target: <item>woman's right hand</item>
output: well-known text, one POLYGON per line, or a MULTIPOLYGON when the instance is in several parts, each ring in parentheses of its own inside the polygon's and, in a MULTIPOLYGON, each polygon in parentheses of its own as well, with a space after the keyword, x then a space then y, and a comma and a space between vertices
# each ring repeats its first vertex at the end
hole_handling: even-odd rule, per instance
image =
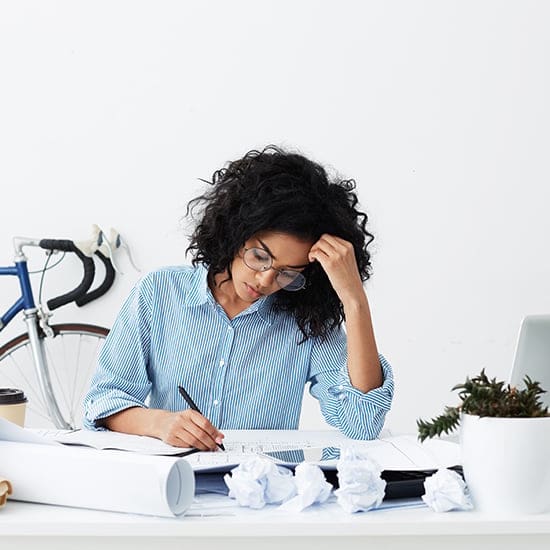
POLYGON ((184 411, 174 412, 161 411, 165 414, 159 415, 157 422, 157 437, 163 441, 173 446, 182 447, 193 447, 202 451, 217 450, 219 445, 223 442, 224 435, 210 423, 210 421, 197 411, 189 409, 184 411))
POLYGON ((131 407, 112 415, 102 420, 101 424, 111 430, 125 433, 155 437, 171 445, 178 447, 193 447, 202 451, 217 450, 218 446, 223 441, 224 435, 216 428, 201 414, 191 409, 175 412, 157 409, 150 409, 143 407, 131 407))

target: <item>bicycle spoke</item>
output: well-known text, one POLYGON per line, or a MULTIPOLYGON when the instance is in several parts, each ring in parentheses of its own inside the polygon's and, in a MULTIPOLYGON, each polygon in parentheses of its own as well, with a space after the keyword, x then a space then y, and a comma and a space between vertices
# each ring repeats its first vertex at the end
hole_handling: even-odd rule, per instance
MULTIPOLYGON (((96 362, 97 358, 99 354, 100 347, 104 340, 96 337, 92 352, 89 355, 88 363, 80 369, 85 373, 91 373, 95 370, 96 362)), ((81 384, 79 389, 78 396, 83 396, 88 390, 91 376, 81 376, 81 384)), ((78 365, 80 366, 81 362, 79 361, 78 365)))
MULTIPOLYGON (((92 375, 96 367, 97 356, 108 331, 100 327, 82 324, 57 325, 54 338, 42 338, 41 340, 53 390, 59 409, 66 422, 75 427, 81 426, 83 412, 82 403, 92 375)), ((56 424, 49 416, 49 410, 46 406, 45 397, 42 393, 35 368, 33 352, 28 338, 17 337, 13 341, 13 347, 4 346, 4 352, 0 360, 0 386, 6 385, 23 389, 28 399, 26 426, 36 428, 57 428, 56 424)))
MULTIPOLYGON (((80 357, 81 347, 83 336, 79 336, 78 341, 77 347, 76 364, 76 368, 74 368, 74 374, 72 388, 71 402, 71 406, 70 410, 73 410, 73 407, 77 399, 79 399, 81 394, 77 396, 76 391, 77 385, 77 381, 80 371, 80 361, 81 361, 80 357)), ((71 424, 74 424, 74 418, 70 419, 71 424)))
MULTIPOLYGON (((22 365, 16 358, 14 354, 10 354, 7 358, 14 368, 11 371, 15 370, 18 375, 18 379, 14 377, 7 368, 3 368, 1 372, 3 380, 7 380, 12 387, 24 389, 26 395, 28 400, 38 401, 42 409, 45 410, 45 405, 42 394, 38 388, 38 382, 35 373, 22 365), (32 376, 32 381, 27 373, 27 372, 32 376)), ((33 359, 31 350, 27 347, 26 352, 26 364, 33 364, 33 359)), ((7 385, 4 381, 1 385, 7 385)))

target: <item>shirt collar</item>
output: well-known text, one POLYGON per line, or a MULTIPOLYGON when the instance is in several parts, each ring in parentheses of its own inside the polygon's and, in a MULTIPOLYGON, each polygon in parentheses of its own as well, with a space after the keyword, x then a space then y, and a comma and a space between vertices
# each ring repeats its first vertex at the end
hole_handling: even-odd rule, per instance
MULTIPOLYGON (((194 283, 191 292, 187 293, 186 306, 197 306, 209 303, 213 306, 219 306, 213 296, 208 284, 208 270, 207 266, 203 264, 199 264, 196 269, 194 277, 194 283)), ((262 320, 270 325, 273 323, 275 315, 273 309, 274 295, 269 295, 261 298, 254 302, 246 309, 237 315, 236 318, 242 316, 250 314, 257 313, 262 320)))

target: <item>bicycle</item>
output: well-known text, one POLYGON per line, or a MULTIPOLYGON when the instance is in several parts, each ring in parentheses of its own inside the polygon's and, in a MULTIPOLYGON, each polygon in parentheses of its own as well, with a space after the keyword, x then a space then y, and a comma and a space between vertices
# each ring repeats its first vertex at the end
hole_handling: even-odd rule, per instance
POLYGON ((13 387, 23 390, 28 400, 25 426, 35 428, 75 429, 80 426, 83 413, 82 402, 96 365, 96 359, 102 344, 109 332, 108 328, 86 323, 49 324, 52 311, 71 302, 82 306, 104 295, 112 287, 117 269, 113 256, 113 248, 125 247, 132 264, 138 270, 131 257, 129 249, 122 241, 118 233, 112 229, 110 241, 98 227, 94 225, 95 233, 92 239, 78 243, 65 239, 37 239, 18 237, 13 238, 15 253, 14 265, 0 268, 0 275, 14 275, 19 279, 20 296, 0 319, 0 331, 4 329, 16 315, 22 311, 26 325, 26 332, 12 339, 0 347, 0 387, 13 387), (73 253, 81 260, 84 270, 83 278, 79 285, 71 291, 48 300, 45 308, 42 304, 42 287, 46 271, 58 265, 64 258, 67 252, 73 253), (30 276, 27 259, 23 251, 23 247, 38 247, 46 251, 47 258, 41 273, 39 300, 35 302, 30 276), (104 279, 94 290, 90 290, 95 277, 95 256, 104 264, 105 274, 104 279), (55 265, 47 267, 52 255, 63 251, 63 256, 55 265))

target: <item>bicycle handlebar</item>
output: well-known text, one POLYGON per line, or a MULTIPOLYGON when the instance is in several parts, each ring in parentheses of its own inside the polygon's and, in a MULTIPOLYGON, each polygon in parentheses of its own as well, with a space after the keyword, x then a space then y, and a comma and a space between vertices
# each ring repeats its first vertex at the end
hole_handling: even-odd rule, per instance
POLYGON ((47 307, 51 311, 69 303, 73 301, 79 306, 85 305, 91 301, 97 299, 108 291, 114 282, 114 269, 109 258, 105 257, 100 251, 96 250, 95 253, 105 265, 105 278, 99 287, 89 293, 88 291, 93 282, 95 274, 95 265, 92 258, 83 254, 73 241, 65 239, 41 239, 38 244, 42 248, 48 250, 56 250, 75 253, 83 264, 84 270, 83 278, 79 285, 71 291, 51 299, 47 301, 47 307))
POLYGON ((96 249, 95 253, 103 263, 105 267, 105 277, 102 283, 95 289, 74 300, 78 307, 80 307, 98 298, 107 292, 111 287, 115 278, 115 271, 111 260, 100 251, 96 249))

